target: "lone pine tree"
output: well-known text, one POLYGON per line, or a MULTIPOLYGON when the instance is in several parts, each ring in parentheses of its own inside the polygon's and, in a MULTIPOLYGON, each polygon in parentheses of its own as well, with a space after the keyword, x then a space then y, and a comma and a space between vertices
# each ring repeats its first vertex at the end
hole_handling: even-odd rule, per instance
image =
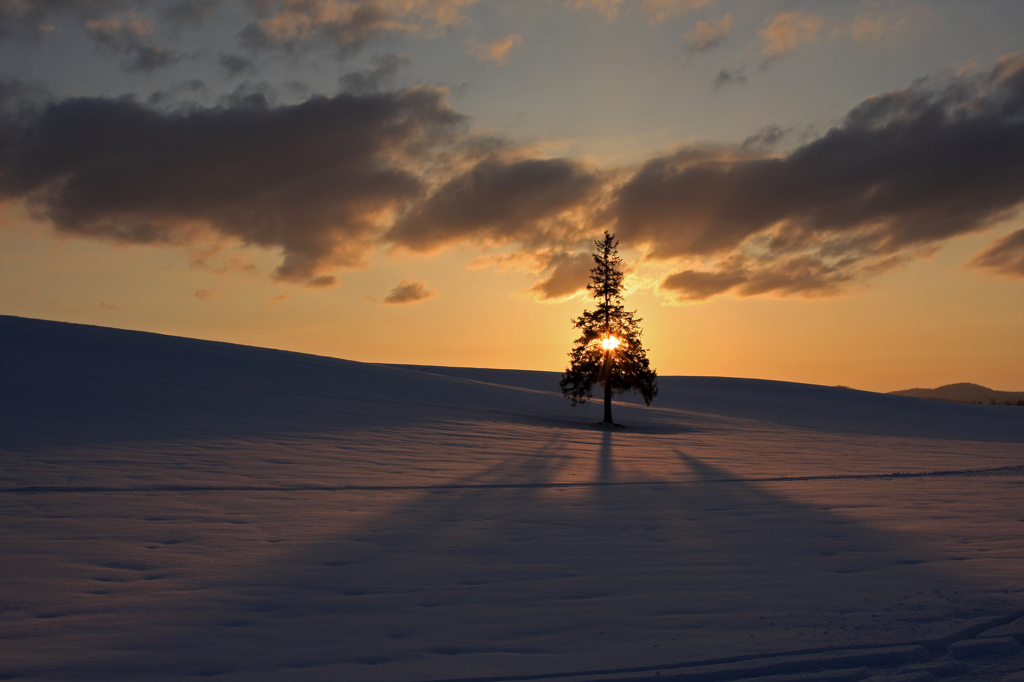
POLYGON ((635 317, 635 312, 625 311, 623 303, 623 276, 614 235, 605 232, 603 239, 594 241, 597 251, 593 255, 596 265, 591 271, 591 281, 587 287, 596 301, 596 308, 585 311, 573 324, 580 332, 569 355, 569 366, 561 378, 560 385, 564 396, 571 399, 573 405, 584 403, 593 396, 593 387, 598 384, 603 385, 604 399, 604 423, 612 424, 611 395, 631 391, 639 393, 648 406, 657 394, 657 375, 650 364, 641 342, 642 331, 639 326, 641 319, 635 317))

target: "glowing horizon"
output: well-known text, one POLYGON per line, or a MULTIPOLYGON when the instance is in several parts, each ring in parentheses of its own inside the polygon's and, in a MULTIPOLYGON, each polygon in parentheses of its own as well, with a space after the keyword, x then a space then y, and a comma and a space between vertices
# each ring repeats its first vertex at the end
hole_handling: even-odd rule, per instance
POLYGON ((378 4, 380 23, 361 25, 344 12, 319 12, 304 4, 127 0, 115 11, 104 2, 0 8, 0 313, 168 333, 368 361, 560 371, 573 339, 570 320, 585 306, 593 240, 607 228, 620 240, 626 275, 626 305, 641 317, 652 364, 662 375, 744 376, 887 391, 970 381, 1003 391, 1024 389, 1019 339, 1024 337, 1024 190, 1016 180, 1024 169, 1019 102, 1024 101, 1023 6, 961 6, 944 2, 797 2, 785 10, 733 0, 644 2, 573 3, 459 2, 378 4))

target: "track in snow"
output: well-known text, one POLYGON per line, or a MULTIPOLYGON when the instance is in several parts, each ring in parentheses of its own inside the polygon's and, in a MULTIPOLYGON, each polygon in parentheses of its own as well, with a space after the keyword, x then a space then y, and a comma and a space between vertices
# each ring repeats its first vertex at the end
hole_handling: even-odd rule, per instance
MULTIPOLYGON (((548 489, 567 488, 587 488, 617 486, 653 486, 677 483, 693 483, 688 479, 668 479, 660 481, 609 481, 473 484, 408 485, 343 485, 327 486, 296 485, 259 486, 173 485, 126 487, 110 486, 27 486, 15 488, 0 489, 0 493, 31 494, 56 493, 126 493, 167 492, 332 492, 355 491, 430 491, 476 489, 540 488, 548 489)), ((785 482, 844 480, 882 480, 945 477, 976 477, 1010 475, 1024 475, 1024 466, 1005 466, 993 468, 950 470, 924 472, 896 472, 877 474, 821 475, 811 476, 769 477, 744 477, 703 479, 700 483, 725 484, 730 483, 785 482)))

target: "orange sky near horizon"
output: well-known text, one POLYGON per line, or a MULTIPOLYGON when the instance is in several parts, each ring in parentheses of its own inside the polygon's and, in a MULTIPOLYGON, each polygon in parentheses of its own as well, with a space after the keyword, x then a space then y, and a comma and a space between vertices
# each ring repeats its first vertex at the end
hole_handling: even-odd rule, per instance
POLYGON ((0 313, 246 344, 372 362, 563 371, 574 335, 571 321, 589 305, 583 291, 592 243, 606 229, 617 234, 628 275, 625 303, 641 317, 650 361, 660 374, 750 377, 887 391, 968 382, 1008 391, 1024 390, 1024 183, 1024 3, 933 0, 770 0, 635 0, 527 2, 516 0, 250 2, 246 0, 121 0, 117 3, 0 3, 0 313))
MULTIPOLYGON (((475 255, 466 249, 431 258, 411 256, 397 263, 346 273, 340 286, 325 290, 289 287, 272 283, 256 272, 231 278, 189 266, 185 252, 144 246, 113 246, 77 239, 55 240, 26 225, 20 230, 6 229, 0 284, 0 309, 5 314, 155 332, 372 362, 563 371, 575 332, 570 321, 591 304, 583 295, 556 302, 537 302, 525 293, 534 280, 533 274, 466 268, 475 255), (401 275, 424 279, 437 295, 414 305, 390 306, 380 302, 401 275)), ((967 382, 1010 391, 1024 389, 1024 370, 1018 339, 1024 338, 1024 291, 1018 283, 962 271, 963 253, 972 253, 989 238, 980 235, 905 268, 885 274, 853 293, 821 299, 720 297, 701 303, 675 304, 651 288, 626 292, 626 304, 640 315, 650 359, 660 374, 747 377, 849 387, 880 392, 967 382)), ((247 256, 273 263, 270 255, 244 248, 247 256)))

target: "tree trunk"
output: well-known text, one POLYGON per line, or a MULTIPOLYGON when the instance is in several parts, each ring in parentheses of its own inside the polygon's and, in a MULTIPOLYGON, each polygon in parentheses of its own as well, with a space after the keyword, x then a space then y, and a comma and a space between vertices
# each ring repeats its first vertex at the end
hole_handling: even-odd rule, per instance
POLYGON ((611 409, 611 391, 610 382, 606 380, 604 392, 604 414, 603 423, 609 424, 613 424, 611 409))
POLYGON ((610 374, 611 350, 605 350, 604 367, 604 414, 603 423, 609 424, 613 424, 611 408, 611 400, 612 394, 610 378, 610 374))

